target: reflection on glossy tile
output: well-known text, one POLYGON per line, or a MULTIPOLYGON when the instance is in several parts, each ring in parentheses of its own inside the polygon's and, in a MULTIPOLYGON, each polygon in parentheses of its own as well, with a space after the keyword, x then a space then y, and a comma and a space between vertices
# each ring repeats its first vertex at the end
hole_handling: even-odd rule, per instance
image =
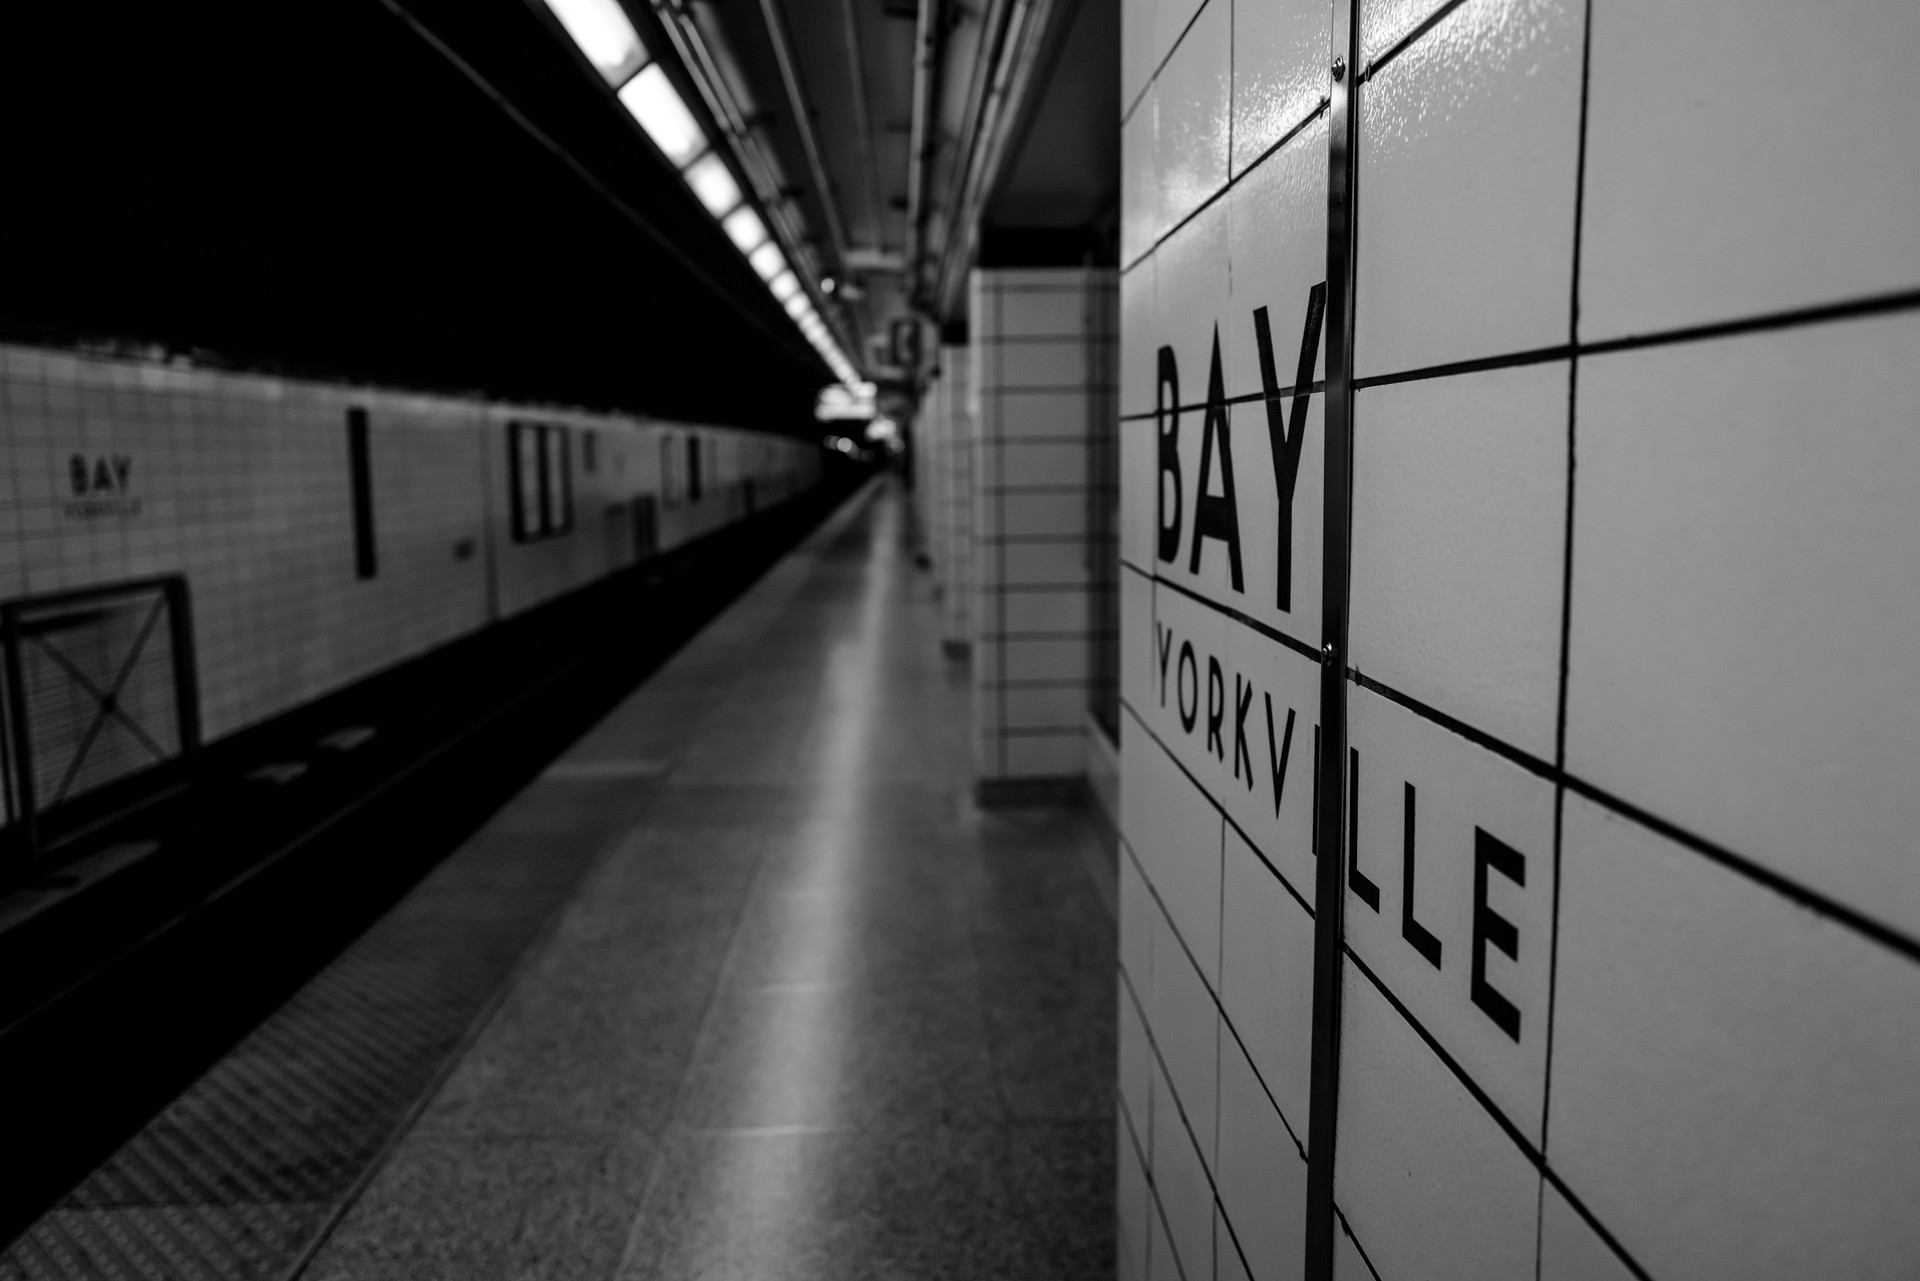
POLYGON ((1560 344, 1569 338, 1578 147, 1583 6, 1572 0, 1468 0, 1372 77, 1362 91, 1360 165, 1360 255, 1355 308, 1355 372, 1367 376, 1560 344))
POLYGON ((1231 8, 1227 0, 1208 0, 1175 48, 1156 79, 1153 96, 1156 113, 1154 171, 1159 200, 1154 235, 1159 236, 1217 192, 1227 181, 1231 108, 1231 8))
POLYGON ((1233 0, 1233 168, 1236 175, 1320 108, 1329 88, 1330 6, 1322 0, 1233 0))

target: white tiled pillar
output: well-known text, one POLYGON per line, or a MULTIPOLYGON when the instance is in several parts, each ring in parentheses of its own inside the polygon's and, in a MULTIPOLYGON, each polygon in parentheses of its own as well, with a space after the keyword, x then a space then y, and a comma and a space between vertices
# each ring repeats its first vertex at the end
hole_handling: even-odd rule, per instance
POLYGON ((937 533, 936 572, 942 588, 941 636, 949 655, 958 657, 966 654, 972 639, 974 553, 972 520, 973 448, 970 402, 970 352, 966 345, 944 345, 941 350, 941 372, 936 395, 940 423, 941 481, 937 496, 937 533))
POLYGON ((937 370, 925 387, 909 432, 911 446, 913 511, 916 524, 913 545, 937 580, 941 559, 940 535, 941 493, 946 450, 943 439, 945 426, 941 412, 941 375, 937 370))
POLYGON ((976 772, 983 797, 1003 788, 1076 780, 1084 773, 1092 627, 1088 508, 1089 448, 1096 431, 1107 429, 1114 412, 1117 277, 1110 268, 979 270, 971 279, 972 382, 976 401, 973 492, 976 614, 973 620, 976 772))

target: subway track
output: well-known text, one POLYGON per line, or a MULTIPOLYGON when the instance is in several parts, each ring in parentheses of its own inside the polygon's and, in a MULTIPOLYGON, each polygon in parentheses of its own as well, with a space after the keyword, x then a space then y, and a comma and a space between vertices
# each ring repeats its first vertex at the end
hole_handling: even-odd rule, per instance
MULTIPOLYGON (((469 1035, 600 847, 589 825, 537 844, 470 839, 500 806, 818 522, 850 488, 831 483, 655 565, 621 575, 214 748, 196 785, 99 829, 88 853, 0 907, 53 895, 51 904, 0 935, 0 1126, 8 1136, 0 1183, 0 1277, 291 1277, 469 1035)), ((614 831, 631 779, 577 790, 614 831)))

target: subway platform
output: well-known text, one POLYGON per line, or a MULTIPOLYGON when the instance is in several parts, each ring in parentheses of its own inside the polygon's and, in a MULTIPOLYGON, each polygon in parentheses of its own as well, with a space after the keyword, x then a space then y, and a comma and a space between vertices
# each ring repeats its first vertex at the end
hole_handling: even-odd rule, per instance
MULTIPOLYGON (((1068 809, 979 810, 971 799, 965 676, 942 655, 931 588, 912 562, 904 497, 878 481, 855 497, 558 760, 288 1007, 371 1002, 369 974, 440 965, 432 948, 501 897, 547 849, 583 868, 510 972, 361 1170, 329 1196, 287 1191, 277 1227, 237 1250, 266 1193, 244 1214, 211 1220, 200 1205, 101 1226, 102 1204, 59 1212, 25 1239, 71 1252, 108 1237, 123 1264, 143 1231, 147 1258, 224 1239, 230 1258, 174 1273, 352 1278, 1082 1277, 1113 1273, 1115 935, 1111 846, 1086 814, 1068 809)), ((319 1072, 322 1048, 282 1049, 264 1078, 319 1072)), ((242 1144, 205 1134, 220 1106, 196 1110, 200 1149, 242 1144)), ((264 1086, 227 1092, 259 1111, 264 1086)))

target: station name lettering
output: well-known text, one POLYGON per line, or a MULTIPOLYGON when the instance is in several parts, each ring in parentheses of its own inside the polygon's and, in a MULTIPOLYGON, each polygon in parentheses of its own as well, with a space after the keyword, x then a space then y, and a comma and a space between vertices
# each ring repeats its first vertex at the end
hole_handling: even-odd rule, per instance
POLYGON ((127 517, 140 515, 142 501, 131 493, 133 458, 125 453, 91 455, 75 451, 68 458, 67 477, 70 496, 64 507, 64 514, 71 520, 91 520, 114 516, 127 517))
MULTIPOLYGON (((1218 326, 1213 332, 1207 395, 1203 413, 1200 456, 1190 527, 1185 520, 1185 501, 1179 445, 1182 414, 1178 365, 1173 348, 1164 345, 1158 351, 1155 417, 1157 432, 1157 557, 1166 564, 1178 562, 1184 530, 1189 532, 1188 572, 1198 573, 1207 541, 1217 541, 1225 547, 1232 590, 1244 593, 1239 511, 1233 469, 1230 416, 1224 386, 1218 326), (1218 493, 1212 492, 1216 452, 1220 475, 1218 493)), ((1323 281, 1310 289, 1289 407, 1277 376, 1268 310, 1263 306, 1252 311, 1277 501, 1276 607, 1291 611, 1293 503, 1325 308, 1326 289, 1323 281)))
MULTIPOLYGON (((1281 816, 1298 713, 1283 701, 1277 709, 1273 695, 1156 619, 1153 656, 1159 708, 1173 713, 1183 735, 1198 739, 1202 752, 1249 793, 1263 780, 1269 785, 1275 819, 1281 816), (1257 774, 1254 757, 1264 730, 1264 768, 1257 774)), ((1487 979, 1487 948, 1494 948, 1517 963, 1521 942, 1518 927, 1489 902, 1490 878, 1496 874, 1524 888, 1527 868, 1525 855, 1477 825, 1474 830, 1467 994, 1473 1006, 1516 1044, 1521 1040, 1522 1012, 1487 979)), ((1440 971, 1447 953, 1443 940, 1415 916, 1417 788, 1410 780, 1403 784, 1401 919, 1401 939, 1427 964, 1440 971)), ((1354 898, 1377 915, 1381 909, 1380 886, 1361 869, 1358 800, 1361 759, 1358 747, 1349 747, 1347 885, 1354 898)), ((1314 808, 1309 827, 1317 844, 1320 734, 1317 725, 1313 732, 1313 778, 1306 802, 1314 808)))

